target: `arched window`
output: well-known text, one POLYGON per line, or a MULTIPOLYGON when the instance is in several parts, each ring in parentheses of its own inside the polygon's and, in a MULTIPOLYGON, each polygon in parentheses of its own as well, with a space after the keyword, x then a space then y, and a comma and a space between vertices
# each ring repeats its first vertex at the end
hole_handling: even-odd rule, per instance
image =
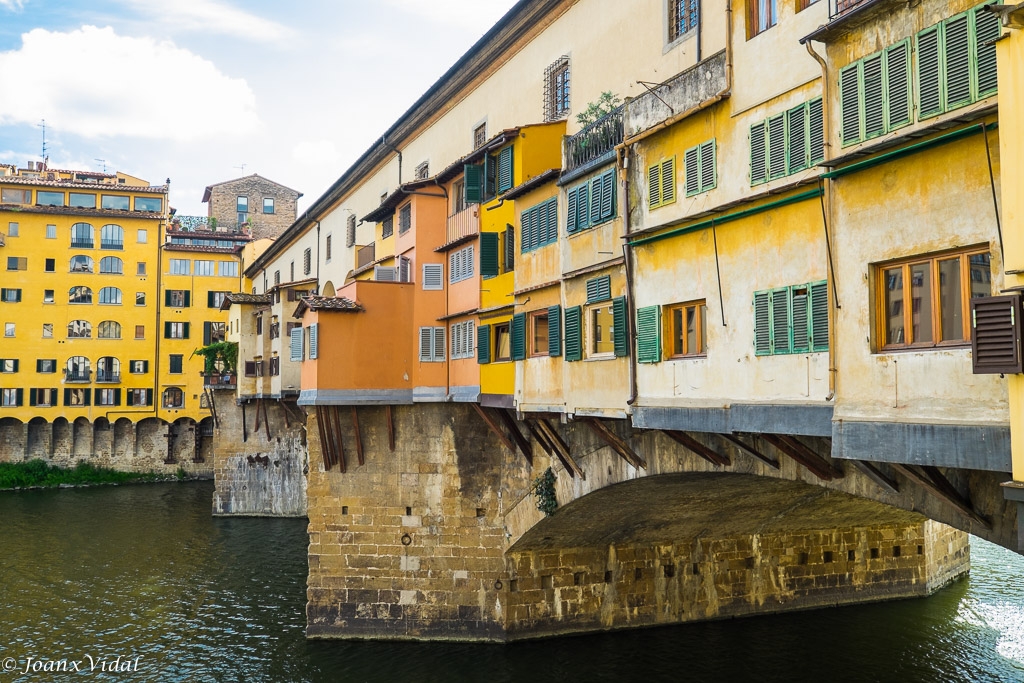
POLYGON ((81 286, 71 287, 69 291, 69 303, 76 304, 91 304, 93 295, 92 291, 89 287, 81 286))
POLYGON ((120 382, 120 365, 117 357, 100 357, 97 363, 97 367, 96 382, 120 382))
POLYGON ((118 305, 122 304, 122 295, 121 290, 115 287, 105 287, 99 290, 99 304, 114 304, 118 305))
POLYGON ((88 382, 90 378, 90 364, 88 358, 81 356, 75 356, 68 359, 65 371, 65 380, 71 382, 88 382))
POLYGON ((165 408, 184 408, 184 393, 180 388, 174 387, 170 387, 163 392, 162 399, 162 406, 165 408))
POLYGON ((114 224, 109 224, 101 227, 101 249, 114 249, 119 250, 123 249, 124 237, 124 232, 121 226, 114 224))
POLYGON ((117 257, 112 257, 108 256, 101 259, 100 264, 100 273, 105 274, 123 274, 123 263, 121 259, 117 257))
POLYGON ((77 223, 72 226, 71 248, 94 248, 94 229, 92 225, 87 223, 77 223))
POLYGON ((71 258, 69 269, 71 273, 94 273, 94 263, 91 257, 84 255, 76 255, 71 258))
POLYGON ((68 323, 67 330, 67 338, 90 338, 92 333, 91 323, 84 320, 73 320, 68 323))
POLYGON ((102 339, 121 339, 121 325, 115 321, 102 321, 97 328, 97 338, 102 339))

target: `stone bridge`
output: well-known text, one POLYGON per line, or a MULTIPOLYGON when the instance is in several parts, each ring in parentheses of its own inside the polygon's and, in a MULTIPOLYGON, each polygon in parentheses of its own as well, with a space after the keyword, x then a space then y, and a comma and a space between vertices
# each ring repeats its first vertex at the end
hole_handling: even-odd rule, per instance
POLYGON ((579 419, 563 424, 551 416, 514 414, 465 404, 421 404, 390 407, 319 406, 307 422, 310 471, 308 477, 309 532, 308 635, 312 637, 477 640, 503 641, 554 634, 662 624, 925 595, 966 573, 969 567, 968 531, 1016 550, 1016 508, 1002 498, 1000 474, 831 459, 829 439, 770 434, 719 434, 632 429, 627 421, 579 419), (558 509, 549 517, 538 510, 537 477, 551 467, 558 509))

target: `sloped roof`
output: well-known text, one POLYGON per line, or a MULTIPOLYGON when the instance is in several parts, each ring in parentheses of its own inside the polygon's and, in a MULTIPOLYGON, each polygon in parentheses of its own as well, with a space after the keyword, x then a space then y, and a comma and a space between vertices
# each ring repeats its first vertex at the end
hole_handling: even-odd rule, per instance
POLYGON ((362 306, 348 298, 342 297, 307 296, 301 298, 292 317, 300 318, 307 310, 320 311, 355 312, 360 312, 364 310, 362 306))
POLYGON ((290 192, 296 193, 297 197, 302 197, 303 193, 293 189, 254 173, 249 176, 245 176, 212 184, 207 186, 204 191, 202 202, 207 202, 210 200, 212 188, 218 187, 254 178, 258 178, 270 184, 274 185, 290 192))
POLYGON ((271 297, 266 294, 262 294, 230 293, 225 296, 224 302, 222 303, 221 310, 228 310, 232 304, 245 305, 267 305, 271 304, 271 297))

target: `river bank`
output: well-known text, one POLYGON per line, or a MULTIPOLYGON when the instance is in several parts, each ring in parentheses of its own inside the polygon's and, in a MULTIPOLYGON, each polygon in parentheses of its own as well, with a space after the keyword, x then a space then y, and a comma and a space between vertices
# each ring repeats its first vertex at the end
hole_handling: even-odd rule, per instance
POLYGON ((175 474, 170 475, 153 472, 126 472, 104 467, 98 467, 86 462, 80 462, 73 468, 62 468, 39 459, 34 459, 29 461, 14 463, 0 463, 0 491, 9 491, 56 488, 72 488, 79 487, 195 480, 199 478, 188 475, 181 467, 175 474))

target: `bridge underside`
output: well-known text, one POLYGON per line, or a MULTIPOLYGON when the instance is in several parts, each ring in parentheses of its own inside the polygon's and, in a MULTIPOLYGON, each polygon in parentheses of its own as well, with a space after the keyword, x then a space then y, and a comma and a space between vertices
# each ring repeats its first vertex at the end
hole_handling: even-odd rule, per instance
POLYGON ((968 535, 912 512, 798 482, 726 473, 688 473, 646 477, 602 489, 567 505, 529 531, 505 554, 511 580, 505 611, 505 629, 511 639, 722 618, 927 595, 969 571, 968 535))

